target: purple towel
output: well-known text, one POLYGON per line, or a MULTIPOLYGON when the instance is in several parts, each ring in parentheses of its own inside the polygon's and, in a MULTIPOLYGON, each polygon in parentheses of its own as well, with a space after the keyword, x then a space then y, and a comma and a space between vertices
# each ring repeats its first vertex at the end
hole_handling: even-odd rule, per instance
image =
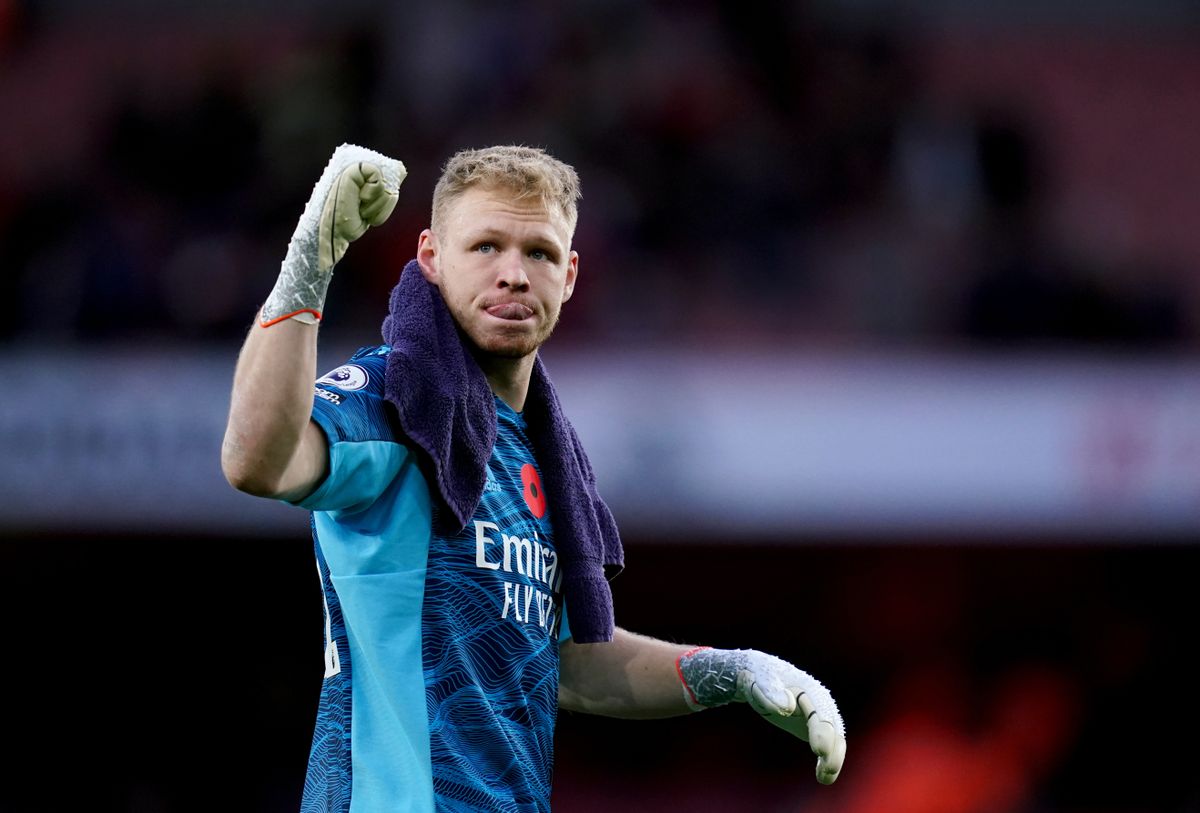
MULTIPOLYGON (((494 396, 480 367, 472 356, 437 288, 425 280, 415 260, 409 262, 392 292, 382 330, 384 341, 392 347, 386 363, 385 396, 398 409, 402 431, 428 455, 428 463, 436 480, 434 524, 439 534, 456 535, 471 519, 481 499, 497 429, 494 396)), ((592 643, 611 640, 615 625, 609 580, 623 569, 623 550, 614 518, 596 491, 594 474, 574 429, 565 416, 541 358, 536 359, 524 412, 553 514, 554 536, 563 571, 563 588, 572 636, 577 643, 592 643)))

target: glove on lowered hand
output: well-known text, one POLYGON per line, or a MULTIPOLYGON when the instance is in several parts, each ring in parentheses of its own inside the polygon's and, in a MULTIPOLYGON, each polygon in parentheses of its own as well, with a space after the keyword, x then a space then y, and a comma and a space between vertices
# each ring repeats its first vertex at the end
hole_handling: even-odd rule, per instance
POLYGON ((816 778, 825 785, 835 781, 842 767, 846 750, 844 724, 836 703, 828 691, 819 681, 784 660, 756 650, 730 650, 698 648, 679 656, 677 666, 688 705, 696 711, 733 702, 746 702, 771 723, 808 742, 813 753, 817 755, 816 778))

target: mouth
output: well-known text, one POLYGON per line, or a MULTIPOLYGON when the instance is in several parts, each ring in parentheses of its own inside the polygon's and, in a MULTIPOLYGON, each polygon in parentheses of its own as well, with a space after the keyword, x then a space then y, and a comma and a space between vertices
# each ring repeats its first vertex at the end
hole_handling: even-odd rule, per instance
POLYGON ((486 312, 493 317, 507 321, 523 321, 534 317, 534 311, 524 304, 517 302, 507 302, 489 306, 485 308, 486 312))

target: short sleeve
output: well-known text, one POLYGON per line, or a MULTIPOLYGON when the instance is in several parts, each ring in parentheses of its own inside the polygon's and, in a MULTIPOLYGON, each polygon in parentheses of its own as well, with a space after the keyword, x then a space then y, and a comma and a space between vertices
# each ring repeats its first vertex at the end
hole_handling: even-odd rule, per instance
POLYGON ((398 441, 395 414, 383 395, 387 347, 361 349, 347 362, 319 378, 315 383, 312 419, 322 430, 329 444, 329 472, 314 492, 294 504, 310 510, 327 511, 361 511, 372 505, 397 475, 410 453, 407 447, 398 441))

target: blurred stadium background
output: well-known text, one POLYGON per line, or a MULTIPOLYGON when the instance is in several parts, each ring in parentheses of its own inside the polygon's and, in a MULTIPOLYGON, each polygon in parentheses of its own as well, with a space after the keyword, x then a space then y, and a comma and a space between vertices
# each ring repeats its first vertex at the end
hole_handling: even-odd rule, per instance
POLYGON ((338 142, 363 143, 405 160, 410 173, 393 220, 361 241, 339 268, 322 330, 325 367, 377 338, 386 294, 415 245, 441 161, 459 147, 512 141, 547 146, 582 172, 581 284, 547 357, 626 535, 628 571, 615 582, 619 624, 674 640, 762 648, 788 657, 828 682, 844 709, 850 737, 847 770, 833 788, 816 786, 806 749, 743 712, 643 724, 563 717, 554 799, 558 811, 810 811, 814 813, 1122 813, 1200 810, 1194 745, 1194 587, 1200 556, 1200 8, 1193 0, 965 2, 881 0, 441 3, 0 0, 0 369, 7 384, 0 402, 0 562, 6 584, 8 754, 0 811, 295 811, 321 676, 320 602, 304 514, 233 493, 219 475, 218 454, 235 354, 319 171, 338 142))

